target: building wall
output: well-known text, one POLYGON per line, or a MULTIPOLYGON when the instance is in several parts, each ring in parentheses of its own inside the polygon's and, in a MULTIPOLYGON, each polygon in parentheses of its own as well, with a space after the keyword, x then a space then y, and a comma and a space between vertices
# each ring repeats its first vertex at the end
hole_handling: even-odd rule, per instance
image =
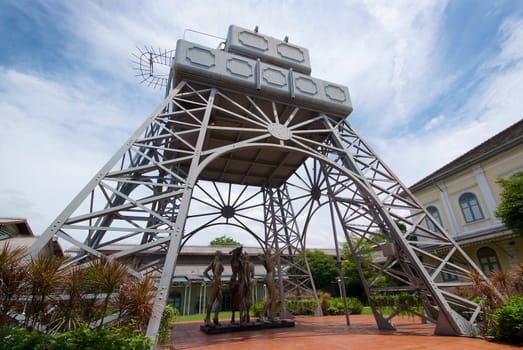
MULTIPOLYGON (((506 237, 498 240, 480 242, 467 245, 463 247, 465 251, 474 261, 479 267, 482 267, 478 257, 478 251, 482 248, 488 247, 494 250, 500 263, 501 270, 506 271, 513 270, 518 263, 523 263, 523 238, 512 235, 509 233, 506 237)), ((484 269, 485 273, 490 271, 484 269)))
POLYGON ((515 147, 476 164, 472 164, 466 169, 445 178, 431 185, 413 193, 425 207, 434 206, 438 210, 444 229, 460 243, 468 255, 481 267, 481 262, 478 256, 481 248, 490 248, 496 253, 501 270, 511 270, 515 264, 523 262, 523 239, 506 230, 499 219, 493 214, 500 201, 501 187, 496 181, 501 177, 506 178, 523 169, 523 144, 515 147), (471 222, 466 221, 460 206, 460 197, 466 193, 474 194, 480 207, 483 218, 479 220, 471 222))

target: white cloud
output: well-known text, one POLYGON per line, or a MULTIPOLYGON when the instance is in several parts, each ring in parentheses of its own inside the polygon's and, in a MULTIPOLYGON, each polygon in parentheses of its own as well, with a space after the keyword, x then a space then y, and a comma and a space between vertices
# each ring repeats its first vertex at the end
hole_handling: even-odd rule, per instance
POLYGON ((396 139, 374 140, 377 146, 377 152, 393 170, 403 183, 409 186, 470 149, 492 135, 491 131, 486 123, 471 122, 471 123, 455 125, 454 127, 447 127, 439 129, 421 130, 416 133, 412 133, 396 139))
POLYGON ((381 138, 370 135, 371 144, 375 145, 377 153, 383 158, 407 185, 411 185, 515 122, 523 118, 523 100, 520 95, 523 90, 523 62, 521 58, 521 43, 523 39, 522 21, 515 21, 509 18, 500 27, 500 49, 498 54, 483 64, 483 68, 479 69, 474 81, 479 82, 476 89, 471 89, 462 105, 450 114, 440 115, 425 123, 422 129, 412 131, 394 138, 381 138))
MULTIPOLYGON (((379 119, 379 123, 374 125, 375 132, 385 133, 392 128, 408 123, 419 111, 432 103, 451 82, 447 76, 437 74, 436 69, 440 64, 440 57, 435 46, 440 29, 445 2, 400 2, 388 3, 367 1, 367 8, 371 22, 365 29, 369 33, 363 37, 365 45, 374 49, 366 54, 371 58, 371 64, 364 70, 359 70, 358 75, 350 83, 354 96, 355 114, 358 118, 379 119), (359 99, 359 89, 364 89, 363 98, 359 99), (362 112, 358 111, 358 102, 362 112)), ((365 61, 368 57, 358 57, 358 61, 365 61)), ((347 61, 351 62, 351 52, 347 56, 347 61)))
MULTIPOLYGON (((183 37, 185 28, 225 37, 229 24, 235 24, 251 28, 258 24, 261 32, 278 37, 289 35, 291 41, 310 49, 314 76, 346 84, 350 87, 356 111, 353 117, 362 120, 370 118, 380 118, 377 131, 385 133, 399 123, 407 123, 418 110, 431 103, 449 84, 448 78, 436 75, 433 68, 439 58, 434 53, 434 43, 436 39, 445 2, 430 3, 413 1, 402 2, 391 5, 379 2, 322 4, 314 2, 285 1, 251 2, 223 2, 218 6, 205 6, 206 2, 188 5, 166 2, 145 3, 138 11, 134 5, 106 3, 66 3, 71 15, 65 19, 69 23, 68 28, 76 39, 74 43, 69 44, 69 56, 127 83, 137 82, 132 73, 131 53, 145 45, 160 49, 174 49, 177 39, 183 37), (430 81, 430 89, 419 89, 419 86, 429 86, 430 81)), ((203 44, 216 45, 215 39, 187 32, 189 37, 197 40, 203 44)))
POLYGON ((446 119, 444 115, 438 115, 438 116, 431 119, 424 125, 423 130, 424 131, 426 132, 431 130, 437 127, 442 124, 445 120, 446 119))
POLYGON ((501 63, 506 62, 510 63, 515 60, 518 61, 523 59, 523 20, 519 19, 514 19, 510 18, 503 23, 500 29, 500 34, 502 37, 502 43, 501 52, 499 56, 499 60, 501 63))
POLYGON ((133 123, 138 125, 139 120, 123 106, 116 101, 105 97, 86 81, 80 86, 70 85, 37 76, 10 70, 0 69, 0 138, 3 144, 0 148, 0 158, 8 170, 0 172, 0 212, 2 216, 27 217, 35 232, 39 234, 110 157, 130 135, 133 123))

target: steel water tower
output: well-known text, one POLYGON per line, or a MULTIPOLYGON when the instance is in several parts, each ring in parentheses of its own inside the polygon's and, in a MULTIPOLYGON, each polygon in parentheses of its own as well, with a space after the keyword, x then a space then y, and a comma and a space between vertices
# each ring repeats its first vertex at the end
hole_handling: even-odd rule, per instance
MULTIPOLYGON (((472 285, 471 270, 487 282, 484 275, 437 221, 433 219, 408 189, 350 125, 351 99, 346 86, 312 77, 308 49, 238 26, 230 26, 224 45, 216 49, 179 39, 175 52, 169 52, 170 73, 165 79, 167 93, 164 100, 51 224, 32 248, 33 257, 50 239, 57 238, 77 247, 80 253, 65 263, 79 264, 102 257, 108 246, 119 247, 108 256, 123 261, 134 274, 150 274, 158 278, 153 316, 149 323, 147 335, 155 339, 163 308, 167 300, 180 248, 192 237, 202 231, 229 225, 255 238, 261 247, 282 251, 278 272, 282 299, 316 293, 309 269, 297 269, 294 261, 298 255, 305 259, 306 238, 318 233, 310 230, 312 220, 319 217, 337 248, 341 236, 348 244, 370 300, 395 293, 406 293, 420 300, 419 315, 436 324, 436 334, 472 336, 481 308, 479 304, 456 295, 456 287, 472 285), (362 264, 373 267, 373 276, 363 276, 362 264), (384 285, 378 283, 385 275, 395 283, 384 285), (442 280, 442 274, 453 277, 451 283, 442 280), (361 249, 371 243, 372 252, 361 249)), ((384 309, 370 303, 379 329, 394 329, 391 320, 401 311, 396 308, 384 309)), ((154 64, 162 54, 142 52, 154 81, 154 64)))

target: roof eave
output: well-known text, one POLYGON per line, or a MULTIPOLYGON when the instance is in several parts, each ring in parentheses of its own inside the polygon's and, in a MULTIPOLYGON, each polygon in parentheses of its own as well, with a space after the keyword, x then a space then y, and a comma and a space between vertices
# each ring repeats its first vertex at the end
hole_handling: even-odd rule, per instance
MULTIPOLYGON (((485 160, 492 158, 497 155, 513 148, 523 143, 523 137, 519 137, 519 138, 507 143, 477 157, 460 164, 453 168, 437 176, 433 177, 429 175, 426 180, 420 183, 414 185, 408 188, 413 192, 416 192, 428 187, 451 176, 456 174, 468 168, 485 160)), ((437 173, 438 171, 433 172, 437 173)))

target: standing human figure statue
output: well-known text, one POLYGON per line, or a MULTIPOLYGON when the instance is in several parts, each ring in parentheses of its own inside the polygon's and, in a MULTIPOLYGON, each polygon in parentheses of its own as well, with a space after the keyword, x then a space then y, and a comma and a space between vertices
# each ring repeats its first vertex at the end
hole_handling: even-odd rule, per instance
POLYGON ((255 281, 254 266, 249 260, 249 256, 246 252, 242 258, 242 262, 241 266, 240 275, 239 292, 240 290, 240 323, 245 323, 250 322, 250 310, 252 303, 252 289, 255 281))
POLYGON ((277 298, 277 293, 275 283, 275 269, 277 260, 281 253, 281 251, 273 255, 270 254, 270 249, 265 250, 263 255, 260 253, 259 257, 263 264, 266 270, 265 282, 267 287, 267 292, 268 292, 265 304, 262 312, 260 317, 261 321, 267 321, 273 322, 275 319, 275 309, 277 298))
POLYGON ((230 281, 231 307, 232 314, 231 317, 231 323, 235 323, 235 312, 240 310, 240 302, 241 304, 239 287, 240 283, 240 276, 242 260, 242 246, 236 248, 229 252, 231 256, 231 267, 232 273, 230 281))
POLYGON ((229 252, 229 255, 231 255, 231 269, 232 271, 231 280, 236 280, 238 277, 240 272, 242 259, 242 251, 243 247, 239 246, 241 247, 237 247, 229 252))
POLYGON ((213 303, 216 301, 216 305, 215 310, 213 321, 215 325, 219 325, 218 317, 221 307, 223 300, 223 296, 221 288, 221 278, 224 268, 221 259, 222 252, 217 249, 214 260, 210 263, 204 271, 203 274, 211 280, 211 292, 208 301, 206 311, 206 317, 204 321, 206 325, 211 326, 210 315, 213 303), (212 276, 209 275, 209 271, 212 271, 212 276))
POLYGON ((241 302, 239 286, 240 284, 239 280, 234 279, 231 279, 230 282, 231 304, 231 323, 235 323, 235 317, 236 311, 240 311, 241 302))

